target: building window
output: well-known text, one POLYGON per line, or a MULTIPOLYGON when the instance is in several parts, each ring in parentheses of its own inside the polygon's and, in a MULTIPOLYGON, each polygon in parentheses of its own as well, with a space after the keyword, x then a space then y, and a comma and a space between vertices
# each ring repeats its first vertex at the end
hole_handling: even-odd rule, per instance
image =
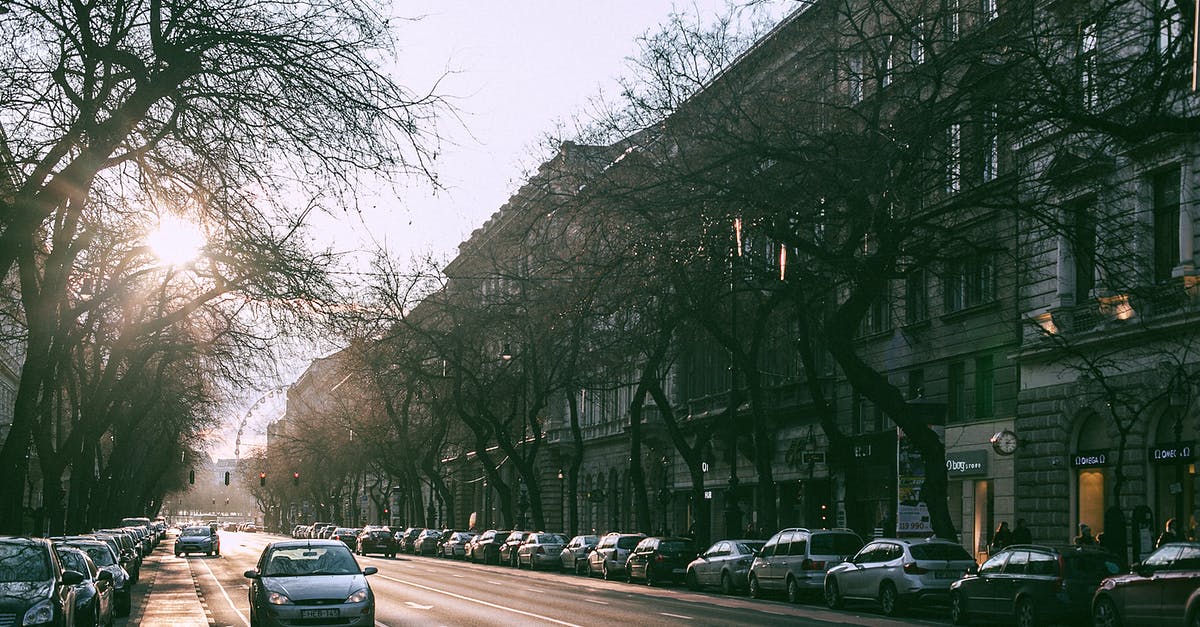
POLYGON ((906 321, 911 324, 923 321, 929 318, 928 297, 928 272, 923 268, 910 272, 906 278, 905 297, 906 321))
POLYGON ((1096 23, 1085 24, 1081 29, 1079 47, 1080 85, 1082 101, 1082 105, 1089 110, 1095 107, 1098 101, 1098 87, 1096 83, 1098 72, 1098 39, 1096 23))
POLYGON ((878 405, 872 404, 873 414, 873 420, 874 432, 878 433, 884 431, 885 421, 885 414, 882 408, 878 405))
POLYGON ((1179 260, 1180 180, 1180 170, 1178 165, 1161 171, 1154 175, 1152 180, 1153 196, 1153 277, 1155 282, 1164 282, 1171 279, 1172 273, 1179 260))
POLYGON ((956 123, 950 125, 947 131, 946 174, 945 178, 946 192, 955 193, 961 190, 961 126, 956 123))
POLYGON ((991 355, 976 357, 975 364, 975 418, 986 418, 994 415, 994 380, 993 359, 991 355))
POLYGON ((992 106, 988 108, 984 115, 983 133, 982 179, 985 183, 993 180, 998 176, 999 162, 999 143, 996 107, 992 106))
POLYGON ((982 22, 986 23, 997 18, 999 16, 998 9, 998 0, 980 0, 980 7, 982 22))
POLYGON ((848 70, 847 83, 849 100, 851 104, 856 104, 862 102, 864 95, 864 88, 863 60, 861 55, 856 54, 852 54, 848 61, 848 70))
POLYGON ((947 313, 953 312, 991 302, 994 298, 994 271, 991 256, 984 254, 975 254, 946 263, 944 279, 944 306, 947 313))
POLYGON ((1093 212, 1093 199, 1073 203, 1069 210, 1068 223, 1070 230, 1070 239, 1074 268, 1074 296, 1076 305, 1082 303, 1089 298, 1095 286, 1096 250, 1096 224, 1093 212))
POLYGON ((863 318, 860 328, 860 335, 870 335, 884 332, 891 329, 891 318, 890 313, 889 300, 886 295, 882 295, 873 301, 863 318))
POLYGON ((894 67, 894 58, 895 54, 894 49, 894 38, 891 34, 885 37, 886 48, 884 51, 884 66, 880 80, 881 86, 886 87, 891 84, 894 67))
POLYGON ((919 65, 925 62, 925 51, 924 16, 919 14, 915 17, 915 25, 911 37, 909 54, 913 65, 919 65))
POLYGON ((908 372, 908 399, 915 399, 924 396, 925 380, 923 369, 914 369, 908 372))
POLYGON ((1184 23, 1180 13, 1179 6, 1175 0, 1165 0, 1157 7, 1155 16, 1156 24, 1156 50, 1164 58, 1179 54, 1184 31, 1184 23))
POLYGON ((964 367, 962 362, 953 362, 948 365, 947 382, 947 422, 961 422, 965 417, 965 388, 964 367))
POLYGON ((945 0, 943 16, 945 29, 947 38, 952 41, 957 40, 960 32, 960 7, 959 0, 945 0))

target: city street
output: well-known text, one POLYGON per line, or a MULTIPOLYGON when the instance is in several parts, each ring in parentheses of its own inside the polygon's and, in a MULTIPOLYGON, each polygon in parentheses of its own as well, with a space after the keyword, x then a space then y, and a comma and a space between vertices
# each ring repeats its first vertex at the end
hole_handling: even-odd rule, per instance
MULTIPOLYGON (((613 624, 662 625, 921 625, 947 624, 938 614, 893 621, 873 613, 870 608, 836 612, 817 604, 791 605, 781 600, 756 600, 745 597, 691 592, 681 587, 650 587, 543 571, 535 572, 408 555, 393 559, 357 556, 361 566, 376 566, 380 571, 369 579, 376 596, 376 624, 386 627, 405 625, 590 625, 613 624)), ((191 603, 191 614, 206 610, 207 625, 239 627, 249 626, 246 571, 253 568, 262 550, 269 542, 283 538, 269 534, 222 532, 221 557, 192 556, 178 559, 171 554, 172 539, 164 540, 147 563, 157 577, 185 564, 190 572, 189 592, 197 592, 199 604, 191 603)), ((139 610, 161 608, 164 586, 154 582, 130 617, 117 625, 191 624, 185 616, 150 618, 139 610)), ((182 582, 182 568, 172 578, 182 582)), ((190 610, 179 600, 180 613, 190 610)))

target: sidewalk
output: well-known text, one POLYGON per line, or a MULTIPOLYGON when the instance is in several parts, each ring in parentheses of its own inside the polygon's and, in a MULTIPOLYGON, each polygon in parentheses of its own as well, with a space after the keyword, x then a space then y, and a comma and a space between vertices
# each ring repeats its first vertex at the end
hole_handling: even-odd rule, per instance
POLYGON ((172 559, 166 555, 158 554, 150 558, 146 565, 154 564, 152 568, 143 570, 143 574, 151 576, 144 599, 128 624, 146 627, 209 627, 209 620, 201 603, 186 560, 172 559))

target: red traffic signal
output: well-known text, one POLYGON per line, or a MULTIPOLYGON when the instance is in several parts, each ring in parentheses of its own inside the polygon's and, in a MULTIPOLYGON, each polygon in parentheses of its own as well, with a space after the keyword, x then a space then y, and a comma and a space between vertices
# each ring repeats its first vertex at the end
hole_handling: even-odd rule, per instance
POLYGON ((265 486, 266 473, 264 472, 260 472, 259 476, 260 482, 260 486, 265 486))
POLYGON ((299 472, 294 472, 293 475, 293 484, 298 486, 299 482, 300 474, 299 472))

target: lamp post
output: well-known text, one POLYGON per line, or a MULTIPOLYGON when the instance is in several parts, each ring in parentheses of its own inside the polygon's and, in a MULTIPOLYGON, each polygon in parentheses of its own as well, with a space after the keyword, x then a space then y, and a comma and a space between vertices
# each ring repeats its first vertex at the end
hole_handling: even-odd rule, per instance
POLYGON ((565 530, 565 519, 566 499, 564 477, 564 471, 560 468, 557 473, 557 476, 559 488, 559 523, 558 530, 565 530))
POLYGON ((737 453, 738 431, 737 418, 740 401, 738 390, 739 369, 738 364, 737 299, 737 260, 743 255, 742 238, 742 222, 740 217, 734 219, 734 249, 730 257, 730 284, 731 302, 730 319, 731 325, 730 342, 730 379, 728 421, 729 450, 728 459, 730 469, 724 510, 726 533, 731 536, 736 534, 741 527, 742 514, 738 501, 738 489, 740 481, 737 470, 737 453))

